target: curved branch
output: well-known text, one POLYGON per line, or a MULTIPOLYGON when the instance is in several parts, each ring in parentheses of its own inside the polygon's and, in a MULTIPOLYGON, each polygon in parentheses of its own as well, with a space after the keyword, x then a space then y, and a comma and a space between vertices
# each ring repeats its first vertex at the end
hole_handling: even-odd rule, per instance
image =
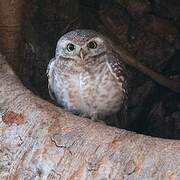
POLYGON ((0 102, 1 106, 0 111, 0 179, 79 179, 155 179, 180 179, 180 141, 155 138, 141 135, 96 123, 90 121, 73 115, 34 95, 24 87, 2 58, 0 56, 0 102))

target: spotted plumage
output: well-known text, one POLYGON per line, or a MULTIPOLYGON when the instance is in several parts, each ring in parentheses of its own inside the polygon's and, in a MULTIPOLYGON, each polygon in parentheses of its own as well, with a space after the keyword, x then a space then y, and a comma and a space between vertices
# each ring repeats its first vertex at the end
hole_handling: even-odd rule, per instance
POLYGON ((47 69, 48 81, 48 85, 51 98, 55 100, 59 105, 72 112, 95 120, 104 120, 108 124, 109 124, 124 128, 127 124, 126 119, 126 111, 127 97, 126 78, 124 66, 118 56, 113 51, 113 47, 110 41, 103 36, 92 30, 75 30, 66 34, 60 38, 57 44, 55 57, 50 61, 47 69))

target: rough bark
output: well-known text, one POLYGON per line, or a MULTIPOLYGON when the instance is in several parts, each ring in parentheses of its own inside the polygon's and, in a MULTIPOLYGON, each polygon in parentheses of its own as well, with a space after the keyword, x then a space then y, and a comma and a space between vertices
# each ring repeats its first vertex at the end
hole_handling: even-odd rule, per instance
POLYGON ((0 124, 0 179, 79 179, 163 179, 175 180, 180 178, 180 141, 156 138, 140 135, 134 133, 97 123, 91 122, 90 120, 81 118, 71 114, 36 96, 24 87, 9 67, 1 57, 0 60, 0 109, 1 113, 0 124))

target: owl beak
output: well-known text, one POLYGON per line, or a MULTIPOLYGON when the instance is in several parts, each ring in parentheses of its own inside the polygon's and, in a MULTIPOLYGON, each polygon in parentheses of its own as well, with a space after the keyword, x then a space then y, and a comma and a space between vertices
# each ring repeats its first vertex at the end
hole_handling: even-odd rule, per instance
POLYGON ((83 61, 84 59, 84 58, 86 54, 84 50, 82 49, 80 49, 79 56, 83 61))

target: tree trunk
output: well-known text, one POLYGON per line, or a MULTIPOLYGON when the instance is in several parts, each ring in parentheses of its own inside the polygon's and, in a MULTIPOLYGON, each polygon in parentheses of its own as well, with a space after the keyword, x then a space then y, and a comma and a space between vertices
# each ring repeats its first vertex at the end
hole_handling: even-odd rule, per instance
POLYGON ((24 17, 25 5, 26 4, 25 1, 21 0, 1 0, 0 3, 0 46, 1 50, 7 57, 8 62, 10 63, 12 68, 15 70, 19 69, 19 65, 21 64, 20 59, 21 58, 16 58, 20 55, 18 55, 19 51, 18 50, 20 45, 21 39, 21 34, 23 21, 24 17), (16 61, 19 60, 19 62, 16 61))
POLYGON ((180 141, 176 140, 171 140, 156 138, 141 135, 111 127, 98 123, 91 122, 90 120, 81 118, 71 114, 36 96, 24 87, 9 67, 1 56, 0 61, 0 109, 1 113, 0 124, 0 179, 83 179, 167 179, 171 180, 180 179, 180 141))

